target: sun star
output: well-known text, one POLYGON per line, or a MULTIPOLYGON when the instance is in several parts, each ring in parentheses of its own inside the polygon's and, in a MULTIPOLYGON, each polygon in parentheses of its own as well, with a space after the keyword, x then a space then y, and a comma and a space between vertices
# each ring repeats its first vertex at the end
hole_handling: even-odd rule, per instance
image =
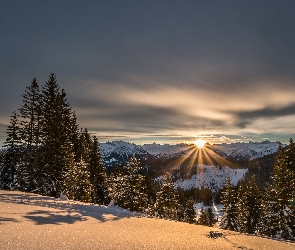
POLYGON ((199 139, 195 141, 194 144, 199 148, 203 148, 206 143, 206 141, 199 139))

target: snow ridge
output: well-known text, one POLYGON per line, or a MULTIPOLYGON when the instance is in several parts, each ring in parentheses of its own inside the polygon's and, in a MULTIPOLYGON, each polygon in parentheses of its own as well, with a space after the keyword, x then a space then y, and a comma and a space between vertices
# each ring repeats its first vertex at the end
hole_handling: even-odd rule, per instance
POLYGON ((103 143, 100 144, 101 150, 101 152, 104 157, 108 156, 113 153, 116 153, 122 155, 142 154, 147 154, 147 152, 140 146, 133 143, 126 142, 121 140, 116 140, 118 141, 115 141, 103 143))
MULTIPOLYGON (((185 156, 185 154, 195 147, 193 144, 187 144, 183 143, 174 145, 164 144, 163 145, 154 143, 150 144, 138 145, 120 140, 104 143, 100 143, 102 155, 106 157, 110 156, 113 152, 119 155, 133 155, 131 154, 151 156, 157 158, 163 157, 168 158, 185 156)), ((262 141, 264 142, 235 143, 227 144, 226 143, 209 145, 207 147, 212 150, 225 157, 230 158, 237 160, 250 160, 268 155, 275 153, 278 149, 280 145, 285 146, 279 142, 262 141)))
POLYGON ((228 157, 236 158, 237 160, 241 160, 245 159, 250 160, 272 154, 277 152, 280 145, 285 146, 279 142, 276 142, 264 141, 259 143, 255 142, 244 143, 220 144, 214 144, 211 148, 220 151, 228 157))

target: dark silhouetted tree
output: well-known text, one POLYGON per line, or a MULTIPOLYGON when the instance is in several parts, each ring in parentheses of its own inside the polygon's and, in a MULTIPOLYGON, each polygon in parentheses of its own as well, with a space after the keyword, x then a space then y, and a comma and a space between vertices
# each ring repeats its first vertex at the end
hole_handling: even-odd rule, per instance
POLYGON ((0 189, 13 189, 15 185, 19 185, 15 182, 17 178, 18 167, 20 162, 22 143, 20 136, 20 127, 18 118, 16 112, 14 112, 10 120, 10 124, 7 128, 7 138, 4 144, 4 155, 2 155, 0 173, 0 189))
POLYGON ((257 185, 255 178, 251 177, 246 185, 247 186, 240 186, 238 190, 238 195, 237 208, 238 212, 237 217, 237 222, 239 226, 240 231, 244 233, 254 234, 258 232, 259 222, 262 216, 261 206, 262 200, 262 195, 257 185))
POLYGON ((176 220, 178 219, 177 215, 179 206, 178 199, 178 197, 174 190, 174 185, 169 175, 165 174, 163 178, 160 182, 159 184, 160 184, 159 190, 156 194, 156 199, 154 207, 155 215, 158 217, 168 219, 176 220))
POLYGON ((224 213, 220 223, 220 227, 224 229, 230 230, 239 231, 238 223, 237 222, 237 212, 238 214, 237 206, 237 192, 229 177, 224 186, 222 194, 223 213, 224 213))
POLYGON ((89 149, 89 156, 88 167, 90 175, 90 180, 93 186, 92 197, 93 202, 106 205, 110 202, 110 200, 108 196, 108 189, 107 184, 108 186, 107 180, 106 169, 103 163, 99 145, 97 138, 94 135, 92 141, 91 146, 89 149))
POLYGON ((197 222, 199 223, 197 224, 199 224, 212 227, 216 222, 217 221, 213 212, 212 208, 210 207, 204 210, 203 207, 202 207, 200 211, 200 215, 197 222))
POLYGON ((69 128, 72 124, 73 120, 72 112, 63 89, 61 92, 56 80, 55 74, 51 74, 48 81, 42 86, 41 101, 41 142, 42 144, 40 170, 38 174, 40 193, 52 196, 57 196, 64 191, 63 183, 64 179, 64 174, 71 170, 72 166, 75 166, 74 162, 73 145, 71 139, 72 134, 69 128))
POLYGON ((35 174, 39 166, 39 160, 40 132, 40 95, 39 86, 35 78, 34 78, 30 86, 26 88, 25 92, 22 96, 23 98, 21 106, 19 110, 20 114, 20 121, 21 127, 20 131, 21 137, 23 143, 22 152, 22 159, 18 168, 20 173, 22 173, 18 175, 18 181, 20 185, 20 189, 24 191, 32 191, 37 188, 35 180, 36 178, 35 174))
POLYGON ((295 214, 294 208, 289 204, 289 200, 294 199, 295 195, 295 173, 288 167, 291 165, 289 161, 290 161, 289 152, 287 152, 282 149, 280 149, 277 154, 275 161, 274 170, 271 177, 271 182, 267 184, 264 195, 263 200, 263 207, 262 205, 263 212, 262 221, 260 231, 261 233, 271 237, 281 237, 285 239, 294 239, 295 235, 295 214))

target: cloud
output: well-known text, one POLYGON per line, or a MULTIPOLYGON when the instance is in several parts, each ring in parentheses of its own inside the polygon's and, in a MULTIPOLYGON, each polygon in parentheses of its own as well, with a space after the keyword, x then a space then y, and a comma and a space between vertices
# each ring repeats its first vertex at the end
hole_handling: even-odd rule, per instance
POLYGON ((147 134, 180 135, 210 133, 236 133, 260 131, 267 128, 271 130, 290 131, 288 123, 279 123, 280 118, 286 121, 291 117, 294 106, 295 54, 294 8, 295 3, 291 1, 283 2, 269 0, 258 2, 254 5, 247 1, 195 1, 185 2, 171 1, 129 2, 113 4, 108 2, 100 2, 88 4, 75 3, 70 6, 64 3, 46 3, 24 4, 18 1, 4 3, 0 22, 6 24, 0 27, 3 37, 1 41, 0 76, 1 85, 0 102, 1 119, 8 122, 10 113, 21 103, 21 94, 35 76, 40 83, 47 80, 50 72, 55 72, 60 86, 65 89, 70 103, 76 111, 80 125, 94 131, 103 131, 110 136, 124 134, 147 134))
MULTIPOLYGON (((248 126, 257 120, 272 120, 272 124, 276 124, 275 120, 286 119, 284 118, 290 119, 291 116, 295 116, 295 103, 292 103, 288 105, 283 107, 278 107, 270 106, 259 109, 238 112, 234 112, 233 114, 236 118, 236 125, 241 128, 246 128, 244 127, 248 126)), ((280 126, 282 126, 282 123, 280 123, 280 126)))

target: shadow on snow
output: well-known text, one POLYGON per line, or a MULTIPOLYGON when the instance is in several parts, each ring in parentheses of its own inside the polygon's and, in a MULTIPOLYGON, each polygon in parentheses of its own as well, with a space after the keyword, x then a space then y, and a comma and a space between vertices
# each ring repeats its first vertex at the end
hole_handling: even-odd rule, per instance
MULTIPOLYGON (((114 221, 134 216, 134 213, 116 206, 110 206, 96 205, 89 203, 84 203, 73 201, 65 201, 54 198, 31 193, 25 193, 19 192, 16 194, 11 191, 4 191, 0 190, 0 202, 21 204, 25 206, 28 205, 37 207, 32 209, 32 211, 22 216, 29 220, 34 221, 36 225, 42 225, 49 224, 58 225, 66 223, 67 224, 75 224, 73 223, 84 221, 91 217, 101 222, 114 221), (39 207, 45 207, 43 209, 39 207)), ((6 222, 21 222, 15 219, 6 217, 0 217, 0 224, 6 222)))

